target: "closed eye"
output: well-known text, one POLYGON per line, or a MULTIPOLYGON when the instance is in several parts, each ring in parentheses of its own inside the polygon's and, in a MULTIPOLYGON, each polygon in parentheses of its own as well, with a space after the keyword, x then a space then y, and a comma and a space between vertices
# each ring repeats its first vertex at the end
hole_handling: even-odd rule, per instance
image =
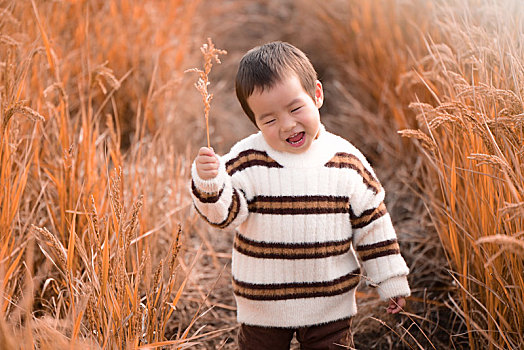
POLYGON ((275 121, 275 119, 271 119, 269 120, 268 120, 262 124, 267 125, 275 121))
POLYGON ((301 106, 298 107, 291 110, 292 113, 297 111, 301 109, 303 107, 301 106))

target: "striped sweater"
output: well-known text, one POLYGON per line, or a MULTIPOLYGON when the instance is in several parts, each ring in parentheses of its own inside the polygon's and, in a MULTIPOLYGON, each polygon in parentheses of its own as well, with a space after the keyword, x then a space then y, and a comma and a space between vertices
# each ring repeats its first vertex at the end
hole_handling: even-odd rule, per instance
POLYGON ((322 125, 320 135, 305 153, 296 154, 274 151, 265 141, 260 131, 238 142, 227 155, 220 157, 219 175, 209 181, 199 178, 194 163, 192 169, 192 195, 196 210, 211 225, 221 228, 236 228, 232 258, 233 291, 236 299, 238 321, 245 324, 276 327, 299 327, 320 324, 350 317, 356 313, 355 291, 361 276, 361 270, 355 252, 359 255, 365 271, 367 283, 377 286, 380 297, 385 300, 397 296, 408 296, 410 291, 407 281, 408 267, 400 254, 395 232, 384 203, 384 191, 364 156, 349 142, 325 130, 322 125))

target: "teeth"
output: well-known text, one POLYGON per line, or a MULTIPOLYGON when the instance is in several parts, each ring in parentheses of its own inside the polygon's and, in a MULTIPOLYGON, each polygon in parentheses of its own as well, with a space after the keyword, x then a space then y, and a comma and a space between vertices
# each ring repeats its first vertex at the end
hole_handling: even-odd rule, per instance
POLYGON ((287 138, 286 141, 290 143, 291 144, 295 144, 300 142, 301 141, 303 136, 302 137, 303 132, 300 132, 296 133, 287 138), (294 141, 292 140, 298 137, 300 136, 300 138, 298 140, 294 141))

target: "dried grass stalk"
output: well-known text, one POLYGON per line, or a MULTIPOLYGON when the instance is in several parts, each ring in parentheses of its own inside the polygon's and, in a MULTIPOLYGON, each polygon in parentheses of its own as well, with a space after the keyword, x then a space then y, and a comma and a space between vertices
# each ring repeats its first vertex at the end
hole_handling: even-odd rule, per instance
POLYGON ((114 169, 114 173, 111 179, 111 190, 110 195, 111 201, 116 219, 119 224, 121 222, 123 207, 120 189, 121 185, 122 173, 122 168, 114 169))
POLYGON ((55 235, 48 231, 45 227, 41 228, 31 224, 32 229, 39 234, 38 239, 47 245, 51 247, 58 258, 59 263, 59 267, 66 271, 67 265, 67 259, 66 250, 62 244, 55 235))
POLYGON ((424 148, 428 150, 433 153, 435 153, 437 148, 436 144, 435 143, 430 137, 420 130, 406 129, 398 131, 398 132, 402 137, 415 138, 419 140, 424 148))
POLYGON ((195 85, 195 86, 202 96, 204 105, 204 113, 206 124, 207 146, 210 147, 209 128, 209 123, 208 116, 209 118, 210 105, 213 95, 209 93, 207 88, 210 83, 209 80, 209 76, 213 64, 213 60, 217 63, 221 64, 221 62, 218 56, 220 54, 224 55, 227 54, 227 51, 215 48, 214 44, 212 42, 211 38, 208 38, 208 43, 202 45, 201 50, 204 57, 204 71, 197 68, 186 70, 186 72, 195 72, 199 73, 199 78, 195 85))
POLYGON ((524 241, 521 239, 517 239, 517 238, 502 234, 497 234, 492 236, 482 237, 475 242, 478 244, 483 244, 488 243, 497 244, 502 248, 500 249, 505 249, 519 256, 524 257, 524 241))
POLYGON ((132 240, 138 228, 138 216, 141 208, 143 204, 143 196, 141 195, 137 201, 133 205, 132 213, 131 217, 125 226, 124 231, 125 249, 126 253, 132 240))
POLYGON ((5 130, 9 121, 14 115, 19 114, 24 116, 34 121, 45 122, 45 119, 41 114, 29 107, 22 105, 22 102, 17 102, 11 107, 6 110, 4 118, 2 122, 2 130, 5 130))
POLYGON ((469 159, 478 161, 477 166, 485 165, 489 165, 493 167, 499 168, 509 174, 512 170, 508 163, 503 159, 500 157, 494 155, 474 153, 467 157, 469 159))

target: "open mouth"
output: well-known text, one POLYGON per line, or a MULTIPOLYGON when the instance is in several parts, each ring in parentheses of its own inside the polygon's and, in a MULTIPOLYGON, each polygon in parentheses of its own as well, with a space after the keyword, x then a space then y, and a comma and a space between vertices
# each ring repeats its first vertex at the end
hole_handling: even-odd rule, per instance
POLYGON ((287 142, 292 146, 296 147, 300 146, 304 143, 305 139, 305 132, 300 132, 293 135, 286 139, 287 142))

